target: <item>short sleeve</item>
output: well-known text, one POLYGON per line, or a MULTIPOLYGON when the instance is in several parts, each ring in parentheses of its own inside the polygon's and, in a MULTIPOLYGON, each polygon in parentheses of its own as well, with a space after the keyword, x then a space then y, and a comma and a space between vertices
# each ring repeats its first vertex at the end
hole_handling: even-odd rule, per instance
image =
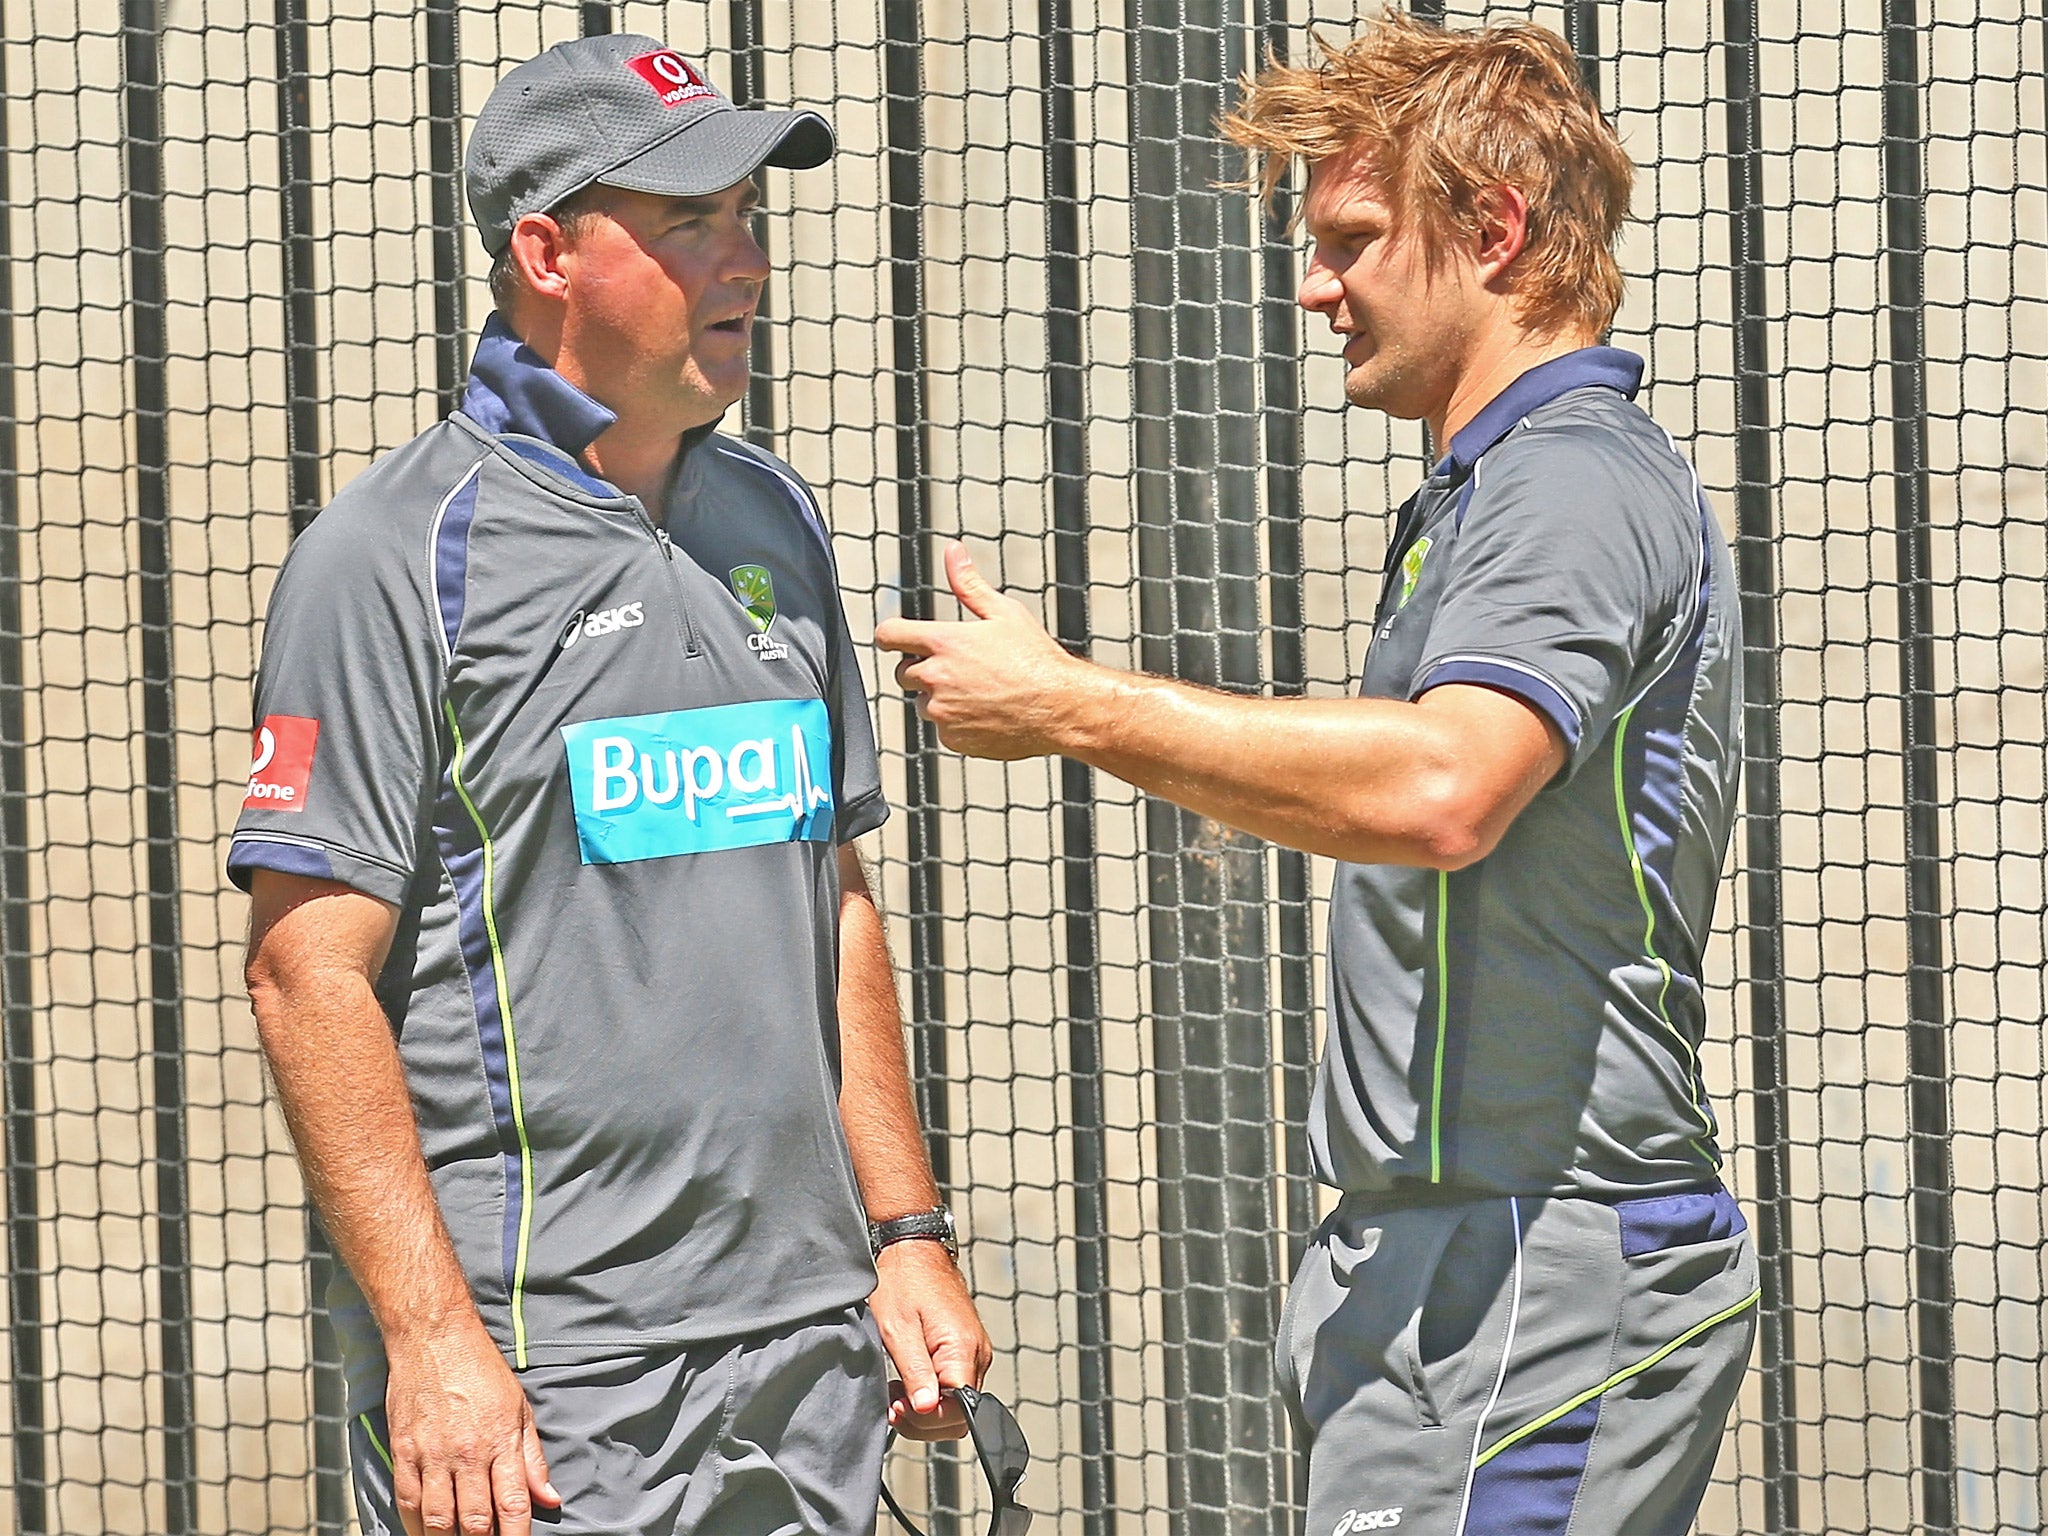
POLYGON ((445 673, 425 591, 422 558, 389 520, 359 502, 329 509, 300 537, 283 566, 267 614, 253 713, 251 775, 228 858, 228 876, 246 890, 256 869, 336 880, 394 905, 402 905, 427 837, 439 752, 438 710, 445 673))
POLYGON ((835 603, 831 689, 835 754, 836 841, 843 845, 883 825, 890 811, 882 789, 875 733, 861 675, 842 610, 835 603))
POLYGON ((1567 778, 1596 749, 1628 702, 1650 681, 1659 658, 1673 653, 1685 620, 1697 609, 1703 557, 1701 514, 1665 483, 1602 451, 1598 440, 1531 430, 1510 439, 1480 464, 1478 479, 1463 512, 1410 696, 1451 683, 1480 684, 1515 695, 1555 724, 1568 748, 1567 778))

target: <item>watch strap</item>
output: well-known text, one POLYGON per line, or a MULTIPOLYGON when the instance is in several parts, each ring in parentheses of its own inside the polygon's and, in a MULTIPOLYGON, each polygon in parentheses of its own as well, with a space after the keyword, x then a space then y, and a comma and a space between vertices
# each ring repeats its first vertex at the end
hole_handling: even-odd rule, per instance
POLYGON ((917 1239, 934 1240, 942 1243, 949 1255, 957 1256, 957 1244, 953 1215, 948 1207, 940 1205, 927 1211, 908 1214, 867 1224, 871 1255, 878 1256, 883 1248, 900 1241, 917 1239))

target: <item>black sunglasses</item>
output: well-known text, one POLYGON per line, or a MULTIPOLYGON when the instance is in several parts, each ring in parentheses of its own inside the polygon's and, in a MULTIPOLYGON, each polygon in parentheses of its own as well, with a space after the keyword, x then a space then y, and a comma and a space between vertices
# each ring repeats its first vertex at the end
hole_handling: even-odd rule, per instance
MULTIPOLYGON (((1030 1451, 1020 1426, 1008 1408, 992 1394, 963 1386, 950 1389, 966 1412, 969 1434, 992 1494, 993 1512, 988 1536, 1026 1536, 1033 1513, 1015 1500, 1016 1488, 1028 1469, 1030 1451)), ((881 1495, 894 1518, 910 1536, 927 1536, 907 1516, 885 1483, 881 1495)))

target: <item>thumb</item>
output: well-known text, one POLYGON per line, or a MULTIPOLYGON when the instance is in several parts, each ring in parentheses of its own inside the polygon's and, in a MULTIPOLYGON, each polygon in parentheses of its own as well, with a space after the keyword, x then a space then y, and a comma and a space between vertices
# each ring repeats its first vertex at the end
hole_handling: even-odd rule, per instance
POLYGON ((956 540, 948 543, 943 553, 948 579, 955 596, 967 610, 977 618, 990 618, 1009 601, 985 579, 974 564, 963 542, 956 540))
POLYGON ((536 1501, 554 1507, 559 1507, 563 1501, 551 1482, 547 1465, 535 1425, 530 1415, 524 1428, 522 1448, 528 1483, 536 1501))

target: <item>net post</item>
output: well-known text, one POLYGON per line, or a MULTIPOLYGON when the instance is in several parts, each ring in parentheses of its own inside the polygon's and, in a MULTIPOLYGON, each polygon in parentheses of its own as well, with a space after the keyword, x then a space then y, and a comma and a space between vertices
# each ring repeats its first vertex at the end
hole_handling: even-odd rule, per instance
MULTIPOLYGON (((901 603, 904 617, 930 619, 936 573, 931 557, 929 393, 925 339, 925 255, 922 235, 924 155, 922 37, 918 0, 883 0, 884 121, 892 358, 892 412, 901 603)), ((951 1200, 954 1190, 949 1098, 950 1068, 946 1016, 940 797, 937 732, 907 696, 902 707, 906 763, 905 809, 909 887, 911 1037, 913 1080, 933 1173, 942 1197, 951 1200)), ((930 1458, 931 1536, 955 1536, 962 1505, 960 1463, 951 1446, 938 1446, 930 1458)))
MULTIPOLYGON (((1100 1004, 1094 776, 1087 764, 1065 757, 1058 759, 1060 850, 1074 1213, 1076 1349, 1081 1471, 1081 1517, 1084 1536, 1111 1536, 1115 1507, 1112 1358, 1109 1346, 1108 1187, 1100 1004)), ((1086 656, 1090 640, 1085 359, 1072 0, 1040 0, 1046 235, 1047 394, 1053 528, 1055 634, 1070 651, 1086 656)))
POLYGON ((1908 942, 1910 1207, 1917 1399, 1914 1414, 1922 1529, 1934 1536, 1956 1530, 1956 1493, 1952 1247, 1954 1239, 1940 850, 1939 740, 1936 725, 1924 315, 1925 206, 1918 18, 1916 0, 1884 0, 1884 138, 1881 164, 1885 255, 1886 358, 1891 406, 1892 493, 1896 542, 1908 942))
MULTIPOLYGON (((772 286, 763 286, 758 297, 754 324, 750 334, 749 384, 743 407, 745 440, 772 452, 775 438, 774 361, 772 333, 766 322, 771 316, 772 286)), ((761 0, 730 0, 728 13, 731 69, 731 100, 742 108, 757 105, 765 95, 765 34, 761 0)), ((753 237, 765 254, 769 249, 768 215, 765 206, 756 210, 752 222, 753 237)))
POLYGON ((316 1536, 350 1536, 356 1525, 349 1494, 350 1459, 348 1448, 346 1390, 340 1352, 326 1298, 336 1270, 330 1241, 310 1201, 305 1214, 312 1380, 316 1536))
MULTIPOLYGON (((1259 304, 1268 614, 1273 692, 1298 696, 1306 691, 1307 675, 1301 476, 1303 445, 1300 318, 1294 245, 1289 234, 1296 196, 1292 165, 1262 212, 1259 304)), ((1310 860, 1297 849, 1276 850, 1275 928, 1279 1009, 1284 1226, 1280 1234, 1282 1288, 1297 1271, 1317 1220, 1316 1184, 1307 1132, 1316 1061, 1312 945, 1310 860)), ((1253 0, 1253 26, 1265 57, 1286 57, 1290 0, 1253 0)), ((1307 1505, 1307 1464, 1305 1447, 1283 1455, 1297 1510, 1307 1505)), ((1284 1485, 1276 1468, 1276 1488, 1284 1485)))
POLYGON ((0 45, 0 1089, 4 1089, 7 1220, 5 1230, 8 1283, 11 1414, 15 1514, 22 1536, 42 1536, 49 1530, 40 1202, 40 1178, 30 896, 26 717, 15 369, 11 165, 7 135, 6 48, 0 45))
POLYGON ((1758 15, 1754 0, 1727 0, 1725 69, 1728 199, 1731 227, 1736 433, 1737 572, 1744 633, 1744 861, 1748 1020, 1754 1125, 1752 1198, 1763 1295, 1760 1307, 1764 1523, 1771 1536, 1799 1530, 1796 1374, 1788 1201, 1791 1181, 1787 1131, 1780 775, 1778 591, 1762 181, 1758 15))
POLYGON ((445 416, 460 407, 466 374, 462 200, 460 193, 462 127, 458 77, 460 62, 458 24, 460 0, 424 0, 427 82, 434 337, 439 414, 445 416))
MULTIPOLYGON (((1175 1536, 1288 1530, 1287 1477, 1275 1487, 1277 1428, 1271 1355, 1278 1292, 1266 849, 1262 842, 1153 797, 1146 802, 1147 892, 1170 1502, 1175 1536)), ((1222 687, 1256 689, 1261 681, 1257 254, 1250 206, 1220 185, 1229 175, 1214 125, 1253 40, 1240 0, 1136 0, 1130 30, 1136 309, 1134 377, 1141 657, 1145 669, 1222 687)))
MULTIPOLYGON (((311 113, 305 0, 277 0, 274 16, 278 102, 286 420, 290 523, 295 536, 309 526, 321 507, 321 464, 312 180, 311 113)), ((315 1526, 318 1536, 346 1536, 353 1516, 347 1491, 349 1473, 342 1366, 325 1299, 333 1265, 325 1234, 309 1203, 305 1218, 315 1526)))
POLYGON ((1567 0, 1564 15, 1564 34, 1567 42, 1577 58, 1582 82, 1597 107, 1601 104, 1600 65, 1602 60, 1598 6, 1595 0, 1567 0))
POLYGON ((160 10, 155 0, 125 0, 123 35, 123 139, 130 241, 129 270, 147 865, 152 1077, 164 1510, 166 1536, 183 1536, 194 1528, 196 1486, 188 1186, 176 800, 177 794, 169 509, 169 464, 160 10))
POLYGON ((308 24, 306 0, 276 0, 275 15, 282 229, 283 297, 289 509, 293 535, 305 530, 321 507, 322 447, 320 436, 310 90, 308 67, 308 24))
POLYGON ((608 0, 580 0, 580 35, 586 38, 608 35, 614 31, 613 7, 608 0))

